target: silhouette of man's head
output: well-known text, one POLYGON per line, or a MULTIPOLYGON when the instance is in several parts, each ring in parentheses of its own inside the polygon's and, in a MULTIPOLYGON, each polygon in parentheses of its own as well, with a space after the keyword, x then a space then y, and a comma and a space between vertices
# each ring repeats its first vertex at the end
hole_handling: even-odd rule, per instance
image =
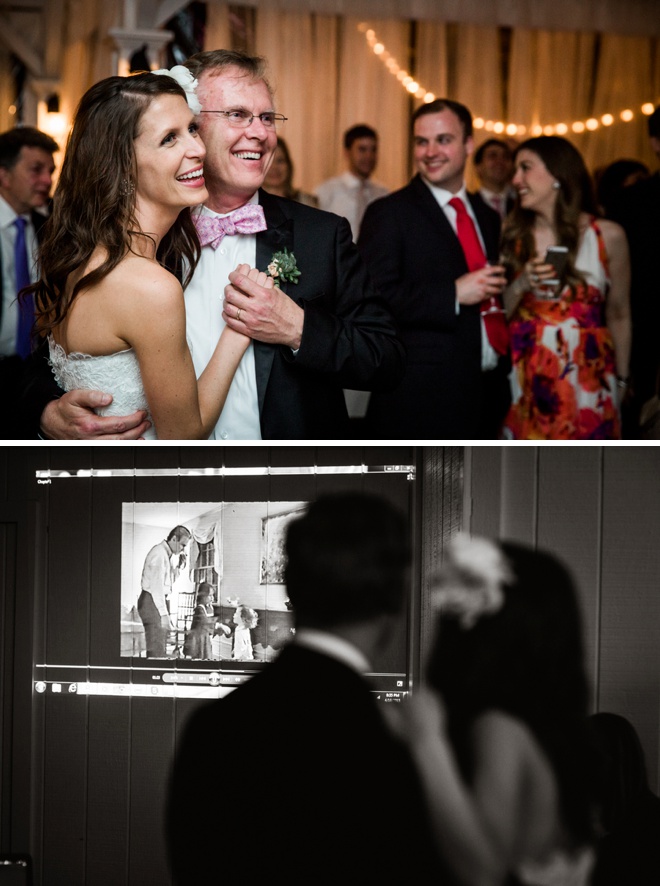
POLYGON ((324 628, 360 622, 384 615, 392 615, 400 610, 404 599, 410 554, 407 526, 404 515, 384 499, 363 493, 341 493, 321 498, 311 504, 304 515, 290 524, 286 540, 286 583, 298 626, 324 628))

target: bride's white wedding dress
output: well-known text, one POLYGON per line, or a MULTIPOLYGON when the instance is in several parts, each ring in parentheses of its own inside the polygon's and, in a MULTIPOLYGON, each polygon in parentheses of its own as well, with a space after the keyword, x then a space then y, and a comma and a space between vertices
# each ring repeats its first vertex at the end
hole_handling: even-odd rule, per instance
MULTIPOLYGON (((123 350, 110 355, 96 356, 74 352, 69 354, 49 336, 50 365, 59 386, 66 391, 78 389, 97 390, 113 395, 113 401, 109 406, 96 409, 97 414, 104 416, 113 415, 123 416, 128 415, 139 409, 149 411, 141 377, 138 361, 134 349, 123 350)), ((143 435, 145 439, 157 439, 151 414, 147 414, 152 426, 143 435)))

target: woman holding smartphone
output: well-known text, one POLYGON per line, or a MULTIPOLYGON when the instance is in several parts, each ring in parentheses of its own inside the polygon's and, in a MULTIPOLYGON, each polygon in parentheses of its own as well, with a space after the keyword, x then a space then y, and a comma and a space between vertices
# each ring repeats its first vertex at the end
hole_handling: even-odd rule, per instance
POLYGON ((524 141, 516 151, 516 170, 513 182, 519 198, 504 227, 501 262, 507 267, 509 284, 503 296, 510 326, 512 354, 512 404, 504 426, 504 437, 512 439, 616 439, 621 437, 620 403, 627 390, 631 332, 629 300, 630 269, 627 242, 622 228, 609 220, 597 219, 591 180, 581 155, 568 140, 557 136, 541 136, 524 141))

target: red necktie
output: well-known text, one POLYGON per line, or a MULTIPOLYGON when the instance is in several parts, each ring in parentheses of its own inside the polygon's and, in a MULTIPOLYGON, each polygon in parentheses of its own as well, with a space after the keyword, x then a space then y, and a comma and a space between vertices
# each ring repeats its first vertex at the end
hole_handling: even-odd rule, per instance
MULTIPOLYGON (((457 234, 470 272, 478 270, 486 266, 487 261, 473 221, 468 213, 462 200, 458 197, 454 197, 448 202, 456 211, 457 234)), ((481 302, 480 307, 481 312, 490 344, 499 355, 507 353, 509 345, 508 330, 502 309, 501 300, 497 297, 492 297, 488 300, 481 302)))

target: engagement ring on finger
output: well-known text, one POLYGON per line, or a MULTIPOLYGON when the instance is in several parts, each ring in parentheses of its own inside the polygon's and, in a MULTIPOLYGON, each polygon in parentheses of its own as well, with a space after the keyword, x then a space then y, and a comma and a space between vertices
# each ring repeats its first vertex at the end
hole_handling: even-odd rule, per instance
POLYGON ((236 318, 237 321, 240 321, 241 308, 237 309, 236 318))

